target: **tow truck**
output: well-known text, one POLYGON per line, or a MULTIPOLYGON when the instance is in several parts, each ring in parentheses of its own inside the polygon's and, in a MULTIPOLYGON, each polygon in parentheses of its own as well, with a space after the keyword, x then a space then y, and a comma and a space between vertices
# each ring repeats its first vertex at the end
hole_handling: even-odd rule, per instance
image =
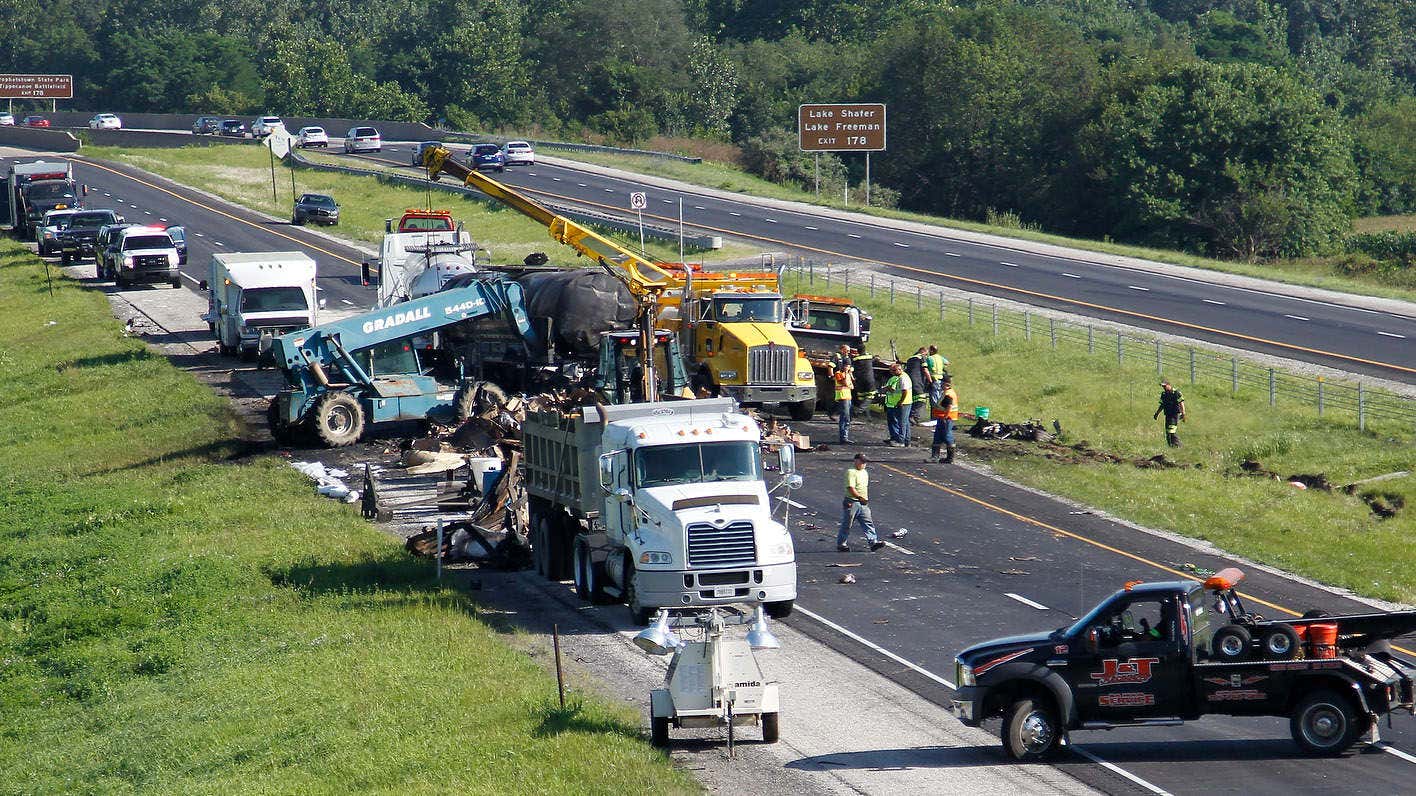
POLYGON ((1295 619, 1268 620, 1246 609, 1236 589, 1244 574, 1236 568, 1225 568, 1202 582, 1129 582, 1074 624, 1050 632, 1004 638, 972 646, 958 655, 954 664, 958 690, 949 708, 965 725, 976 726, 991 718, 1002 717, 1001 738, 1006 755, 1019 761, 1043 758, 1067 743, 1069 731, 1178 725, 1208 715, 1289 717, 1291 735, 1304 753, 1338 756, 1368 733, 1377 742, 1377 718, 1397 712, 1413 713, 1413 680, 1416 664, 1396 654, 1390 640, 1416 631, 1416 610, 1331 616, 1317 609, 1295 619))

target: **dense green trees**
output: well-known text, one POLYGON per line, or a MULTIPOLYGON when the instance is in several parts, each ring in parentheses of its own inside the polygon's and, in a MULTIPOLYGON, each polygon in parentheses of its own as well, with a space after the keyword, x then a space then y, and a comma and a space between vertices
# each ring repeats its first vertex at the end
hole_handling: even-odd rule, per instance
MULTIPOLYGON (((794 150, 796 108, 805 101, 884 101, 890 105, 889 151, 874 158, 874 180, 907 207, 973 218, 1005 213, 1054 230, 1177 246, 1245 259, 1331 249, 1353 213, 1416 213, 1416 4, 1408 0, 513 0, 175 0, 11 0, 0 5, 0 70, 15 72, 72 72, 82 106, 96 109, 305 114, 439 121, 465 129, 511 129, 636 143, 656 134, 705 137, 740 145, 746 165, 775 179, 810 185, 816 161, 794 150)), ((822 176, 831 191, 861 179, 862 158, 826 156, 822 176)))

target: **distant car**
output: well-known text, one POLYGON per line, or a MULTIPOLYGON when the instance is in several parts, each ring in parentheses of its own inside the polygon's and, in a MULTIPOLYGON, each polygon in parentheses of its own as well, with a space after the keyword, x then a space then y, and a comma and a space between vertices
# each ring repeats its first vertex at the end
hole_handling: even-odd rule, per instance
POLYGON ((344 149, 346 153, 352 153, 366 151, 381 152, 381 136, 377 129, 370 127, 356 127, 350 129, 346 134, 344 141, 344 149))
POLYGON ((15 118, 12 113, 5 112, 0 114, 0 126, 14 126, 16 123, 15 118))
POLYGON ((197 135, 204 134, 215 134, 219 132, 222 121, 222 117, 212 116, 199 116, 194 122, 192 126, 192 133, 197 135))
POLYGON ((297 225, 312 223, 327 225, 337 225, 339 220, 339 207, 333 198, 327 195, 307 193, 301 196, 294 206, 292 216, 292 224, 297 225))
POLYGON ((245 123, 239 120, 233 119, 225 119, 220 124, 219 135, 229 137, 249 137, 248 129, 245 123))
POLYGON ((250 129, 253 135, 260 138, 264 138, 268 136, 277 129, 284 129, 284 122, 278 116, 262 116, 252 122, 250 129))
POLYGON ((178 253, 178 259, 179 265, 186 264, 188 259, 188 251, 186 233, 185 228, 181 226, 168 226, 166 230, 174 245, 178 253))
POLYGON ((442 142, 438 141, 426 141, 419 144, 415 150, 411 158, 411 164, 414 166, 422 166, 425 152, 429 149, 442 146, 442 142))
POLYGON ((322 127, 314 126, 308 126, 300 129, 297 134, 297 146, 303 148, 315 147, 328 148, 328 136, 326 132, 322 127))
POLYGON ((505 159, 499 146, 489 143, 474 144, 470 149, 467 160, 472 167, 478 170, 492 170, 500 173, 505 171, 505 159))
POLYGON ((68 228, 71 219, 78 211, 74 209, 62 209, 47 211, 40 223, 36 228, 35 233, 39 256, 47 256, 59 253, 62 248, 61 233, 68 228))
POLYGON ((51 126, 49 120, 41 116, 36 115, 26 116, 23 120, 23 126, 34 128, 47 128, 51 126))
POLYGON ((88 127, 92 129, 121 129, 122 125, 120 117, 110 113, 100 113, 91 118, 88 123, 88 127))
POLYGON ((508 141, 502 149, 505 166, 518 165, 535 165, 535 152, 530 143, 523 141, 508 141))

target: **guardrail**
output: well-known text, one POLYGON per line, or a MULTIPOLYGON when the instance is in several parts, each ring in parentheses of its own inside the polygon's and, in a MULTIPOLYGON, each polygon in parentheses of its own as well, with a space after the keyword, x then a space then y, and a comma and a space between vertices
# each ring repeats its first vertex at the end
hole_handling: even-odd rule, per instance
POLYGON ((1060 319, 1039 311, 1009 309, 996 302, 975 298, 946 297, 943 290, 870 273, 852 275, 850 269, 804 257, 789 257, 782 270, 795 276, 799 288, 820 288, 821 292, 859 293, 855 297, 909 307, 936 315, 941 322, 951 317, 966 321, 969 326, 986 325, 996 336, 1013 335, 1037 345, 1084 347, 1089 355, 1111 359, 1119 366, 1153 366, 1158 377, 1168 376, 1179 384, 1186 376, 1190 385, 1202 382, 1227 384, 1232 394, 1254 391, 1267 395, 1269 406, 1276 406, 1279 400, 1300 402, 1321 417, 1350 417, 1363 432, 1375 420, 1416 427, 1416 399, 1373 388, 1361 382, 1295 374, 1199 346, 1169 342, 1151 334, 1060 319))
MULTIPOLYGON (((694 156, 688 156, 659 151, 554 141, 531 139, 513 139, 529 141, 534 147, 572 151, 597 152, 632 155, 679 161, 695 164, 701 163, 703 158, 694 156)), ((498 139, 505 140, 505 136, 485 136, 455 131, 443 131, 443 139, 474 143, 498 139)))
MULTIPOLYGON (((425 179, 382 170, 369 169, 315 162, 305 158, 292 148, 288 160, 302 168, 372 177, 383 181, 423 190, 434 189, 463 195, 488 204, 500 207, 500 202, 474 189, 459 185, 429 181, 425 179)), ((637 236, 640 228, 637 223, 616 218, 606 214, 558 204, 544 203, 553 211, 575 221, 600 228, 637 236)), ((701 235, 684 235, 684 245, 687 250, 697 251, 719 249, 723 245, 721 236, 701 235)), ((676 230, 646 224, 643 229, 646 238, 676 243, 680 239, 676 230)))

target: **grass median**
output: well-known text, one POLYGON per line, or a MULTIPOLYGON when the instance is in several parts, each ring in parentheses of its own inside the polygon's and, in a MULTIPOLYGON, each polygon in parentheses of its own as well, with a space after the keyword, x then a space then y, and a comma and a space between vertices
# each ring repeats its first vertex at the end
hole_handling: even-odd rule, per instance
POLYGON ((359 518, 354 508, 316 497, 305 480, 275 457, 251 456, 239 441, 239 421, 223 400, 122 332, 101 295, 55 275, 51 294, 42 263, 17 244, 2 241, 0 253, 0 505, 0 792, 322 793, 375 792, 499 793, 692 791, 693 783, 641 738, 635 713, 576 695, 574 709, 558 709, 554 678, 504 642, 465 595, 435 583, 430 569, 359 518))
MULTIPOLYGON (((1325 474, 1332 483, 1342 485, 1390 473, 1416 470, 1416 436, 1409 424, 1372 421, 1360 432, 1354 416, 1331 411, 1321 420, 1311 406, 1282 401, 1270 408, 1266 389, 1244 388, 1234 395, 1226 378, 1188 384, 1188 373, 1166 373, 1184 394, 1189 419, 1180 426, 1181 449, 1166 448, 1161 420, 1152 420, 1160 391, 1155 366, 1129 360, 1121 367, 1102 344, 1089 356, 1085 342, 1052 348, 1044 320, 1034 331, 1032 341, 1005 327, 995 336, 985 308, 971 326, 957 302, 942 321, 929 300, 917 311, 913 295, 892 302, 852 288, 849 294, 875 316, 870 350, 887 356, 892 339, 903 359, 921 345, 936 343, 949 359, 963 409, 988 406, 992 417, 1012 424, 1039 417, 1050 430, 1053 418, 1063 425, 1063 443, 1119 457, 1120 463, 1103 462, 1076 448, 1056 450, 1021 442, 983 443, 964 438, 960 450, 1010 479, 1066 497, 1141 524, 1208 541, 1232 553, 1372 597, 1416 604, 1416 574, 1410 566, 1409 540, 1416 535, 1416 474, 1361 485, 1351 494, 1293 487, 1286 479, 1295 474, 1325 474), (1374 513, 1364 495, 1404 508, 1386 520, 1374 513), (1239 467, 1248 458, 1283 479, 1256 477, 1239 467), (1144 463, 1162 452, 1176 467, 1144 463)), ((789 277, 786 290, 842 295, 840 288, 805 283, 789 277)))

